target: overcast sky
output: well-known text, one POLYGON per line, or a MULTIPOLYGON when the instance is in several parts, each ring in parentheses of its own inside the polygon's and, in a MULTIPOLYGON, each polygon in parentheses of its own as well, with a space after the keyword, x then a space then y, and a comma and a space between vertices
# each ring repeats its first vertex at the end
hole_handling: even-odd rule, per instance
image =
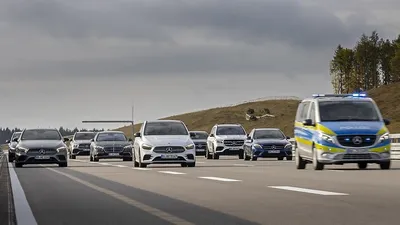
MULTIPOLYGON (((394 0, 158 0, 0 0, 0 127, 23 127, 86 127, 81 120, 116 119, 130 119, 132 102, 135 106, 135 119, 139 121, 147 120, 269 96, 292 96, 305 97, 311 93, 332 92, 329 74, 329 62, 338 43, 351 48, 362 33, 377 30, 380 36, 393 39, 400 33, 400 1, 394 0)), ((94 124, 88 127, 115 127, 121 124, 112 125, 94 124)))

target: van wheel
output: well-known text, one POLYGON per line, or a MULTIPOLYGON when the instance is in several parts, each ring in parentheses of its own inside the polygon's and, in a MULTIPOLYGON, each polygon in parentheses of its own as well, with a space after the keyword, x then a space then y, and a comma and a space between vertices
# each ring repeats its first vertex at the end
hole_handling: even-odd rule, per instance
POLYGON ((245 155, 244 150, 241 150, 239 153, 239 159, 244 159, 244 153, 245 155))
POLYGON ((324 164, 323 164, 318 161, 317 152, 318 150, 314 148, 313 149, 313 164, 314 170, 323 170, 324 168, 324 164))
POLYGON ((295 149, 295 160, 296 168, 299 169, 305 169, 306 167, 307 162, 299 155, 299 153, 298 149, 295 149))
POLYGON ((384 162, 380 163, 380 167, 382 170, 386 170, 390 169, 391 165, 391 161, 387 161, 389 162, 384 162))
POLYGON ((361 169, 366 169, 368 165, 366 162, 361 162, 359 163, 358 164, 358 168, 361 169))

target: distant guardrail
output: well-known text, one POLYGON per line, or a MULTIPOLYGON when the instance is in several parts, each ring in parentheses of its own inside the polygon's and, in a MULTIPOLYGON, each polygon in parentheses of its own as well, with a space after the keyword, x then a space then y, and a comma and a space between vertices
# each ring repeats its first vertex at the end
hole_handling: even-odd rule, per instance
MULTIPOLYGON (((400 160, 400 134, 390 134, 391 142, 392 140, 391 147, 391 159, 396 160, 400 160)), ((294 144, 295 140, 296 139, 292 138, 288 140, 293 144, 294 144)), ((294 156, 294 152, 293 150, 293 154, 294 156)))

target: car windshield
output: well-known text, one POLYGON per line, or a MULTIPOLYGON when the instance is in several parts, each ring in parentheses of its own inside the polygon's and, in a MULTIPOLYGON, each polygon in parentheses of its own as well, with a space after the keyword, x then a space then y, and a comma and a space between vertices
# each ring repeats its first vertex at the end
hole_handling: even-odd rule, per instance
POLYGON ((12 136, 11 141, 15 139, 15 138, 19 138, 21 134, 22 133, 14 133, 12 136))
POLYGON ((113 133, 109 132, 111 133, 100 133, 97 137, 96 141, 125 141, 127 140, 125 135, 122 133, 113 133))
POLYGON ((188 135, 188 132, 186 128, 182 122, 148 122, 145 127, 144 134, 145 135, 188 135))
POLYGON ((285 139, 285 135, 279 130, 256 130, 254 133, 254 139, 285 139))
POLYGON ((245 131, 244 130, 241 126, 220 126, 217 128, 216 135, 246 135, 245 131))
POLYGON ((43 129, 33 129, 31 130, 25 130, 22 135, 21 140, 61 140, 62 138, 60 134, 57 130, 43 129))
POLYGON ((76 133, 74 139, 75 140, 90 140, 94 138, 96 134, 94 133, 76 133))
POLYGON ((208 135, 206 132, 191 132, 195 135, 191 138, 194 140, 199 139, 207 139, 208 135))
POLYGON ((379 115, 373 102, 367 101, 323 101, 319 103, 319 109, 321 122, 336 121, 380 121, 379 115))

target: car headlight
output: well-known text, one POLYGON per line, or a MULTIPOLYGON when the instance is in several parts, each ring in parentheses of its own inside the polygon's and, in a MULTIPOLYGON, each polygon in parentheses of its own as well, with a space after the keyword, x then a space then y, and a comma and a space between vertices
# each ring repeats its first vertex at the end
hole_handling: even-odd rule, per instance
POLYGON ((190 144, 184 147, 188 150, 190 150, 195 148, 195 145, 194 144, 190 144))
POLYGON ((123 147, 125 148, 123 149, 128 149, 132 148, 132 145, 128 145, 123 147))
POLYGON ((147 150, 151 150, 153 147, 150 145, 146 144, 142 144, 141 148, 142 146, 142 149, 147 150))
POLYGON ((288 143, 290 144, 286 144, 284 148, 292 148, 292 144, 288 143))
POLYGON ((388 133, 386 133, 380 136, 380 142, 382 142, 386 140, 390 139, 390 134, 388 133))
POLYGON ((67 148, 65 147, 59 147, 61 148, 57 148, 57 152, 62 153, 66 152, 67 150, 67 148))
POLYGON ((329 142, 334 143, 334 141, 333 137, 323 133, 320 133, 320 138, 324 140, 329 142))
POLYGON ((26 153, 29 149, 22 147, 18 147, 18 151, 24 153, 26 153))
POLYGON ((253 147, 256 148, 261 149, 263 147, 259 144, 253 144, 253 147))
POLYGON ((104 147, 100 146, 95 146, 95 149, 98 151, 104 151, 104 147))
POLYGON ((222 140, 216 140, 217 143, 224 143, 224 141, 222 140))

